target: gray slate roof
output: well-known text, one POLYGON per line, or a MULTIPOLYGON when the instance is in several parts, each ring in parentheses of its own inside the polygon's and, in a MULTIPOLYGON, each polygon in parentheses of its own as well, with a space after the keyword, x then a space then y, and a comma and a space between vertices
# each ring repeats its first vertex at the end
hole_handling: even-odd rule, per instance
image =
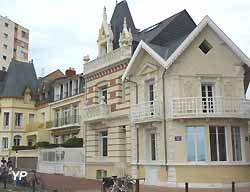
POLYGON ((193 20, 186 10, 179 12, 164 20, 145 29, 140 31, 136 28, 132 17, 126 0, 117 3, 110 22, 114 37, 113 45, 115 49, 119 47, 119 36, 123 29, 123 20, 125 16, 127 19, 127 24, 129 29, 130 27, 133 37, 133 51, 135 50, 140 40, 142 40, 158 53, 161 56, 165 59, 169 57, 192 31, 196 26, 195 22, 193 20))
POLYGON ((0 96, 5 97, 20 97, 24 96, 24 91, 27 86, 31 89, 33 98, 34 98, 36 94, 37 84, 37 78, 33 63, 26 63, 18 61, 12 60, 7 71, 7 72, 0 71, 0 96))

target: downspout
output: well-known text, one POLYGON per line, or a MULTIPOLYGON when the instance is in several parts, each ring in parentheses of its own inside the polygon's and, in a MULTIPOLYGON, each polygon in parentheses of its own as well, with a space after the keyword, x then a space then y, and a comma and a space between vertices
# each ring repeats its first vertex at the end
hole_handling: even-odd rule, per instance
MULTIPOLYGON (((139 129, 137 126, 136 130, 137 140, 137 144, 136 149, 137 153, 136 157, 137 155, 136 159, 137 165, 136 163, 137 169, 137 173, 139 173, 139 129)), ((126 80, 127 80, 132 83, 135 84, 136 92, 136 104, 138 104, 138 86, 137 82, 133 81, 130 80, 126 78, 126 80)))
POLYGON ((163 120, 164 136, 164 142, 165 158, 165 165, 167 170, 167 144, 166 129, 166 106, 165 91, 165 79, 166 69, 164 69, 164 71, 162 75, 162 82, 163 90, 162 88, 163 92, 163 117, 164 115, 163 120))

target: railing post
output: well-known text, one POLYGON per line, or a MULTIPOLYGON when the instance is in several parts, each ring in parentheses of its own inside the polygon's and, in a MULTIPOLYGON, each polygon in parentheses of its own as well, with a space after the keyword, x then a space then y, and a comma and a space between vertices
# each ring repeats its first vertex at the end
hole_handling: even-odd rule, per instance
POLYGON ((235 182, 233 180, 232 185, 232 192, 235 192, 235 182))
POLYGON ((185 192, 188 192, 188 182, 185 182, 185 192))

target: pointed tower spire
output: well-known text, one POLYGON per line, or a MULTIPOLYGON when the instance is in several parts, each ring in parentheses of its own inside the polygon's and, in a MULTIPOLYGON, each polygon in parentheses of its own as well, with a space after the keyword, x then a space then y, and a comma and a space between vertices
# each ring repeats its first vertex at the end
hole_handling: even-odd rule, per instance
POLYGON ((126 16, 125 18, 124 16, 123 25, 123 29, 121 33, 120 32, 119 42, 119 46, 122 47, 127 46, 131 46, 132 44, 133 36, 132 38, 131 27, 128 31, 127 22, 126 16))
POLYGON ((123 27, 123 31, 126 30, 127 30, 127 19, 128 18, 124 17, 123 27))
POLYGON ((107 16, 106 7, 104 5, 103 14, 103 21, 107 21, 107 16))

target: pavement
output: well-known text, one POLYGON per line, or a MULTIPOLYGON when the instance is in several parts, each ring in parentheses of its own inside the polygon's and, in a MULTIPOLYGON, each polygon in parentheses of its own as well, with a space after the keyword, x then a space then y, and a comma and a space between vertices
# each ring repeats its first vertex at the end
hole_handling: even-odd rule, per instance
MULTIPOLYGON (((81 178, 71 177, 54 174, 51 174, 37 173, 37 176, 43 188, 50 189, 48 190, 42 190, 42 192, 47 192, 45 191, 54 192, 101 192, 101 183, 100 181, 92 180, 81 178)), ((184 188, 172 188, 160 187, 152 186, 140 185, 140 192, 185 192, 184 188)), ((232 189, 189 189, 189 192, 232 192, 232 189)), ((250 192, 250 187, 248 188, 237 188, 237 183, 235 192, 250 192)), ((5 190, 1 188, 2 186, 0 182, 0 192, 8 191, 9 190, 5 190)), ((20 192, 23 190, 12 190, 14 191, 9 191, 10 192, 20 192)), ((23 192, 27 192, 30 190, 24 189, 23 192)))

